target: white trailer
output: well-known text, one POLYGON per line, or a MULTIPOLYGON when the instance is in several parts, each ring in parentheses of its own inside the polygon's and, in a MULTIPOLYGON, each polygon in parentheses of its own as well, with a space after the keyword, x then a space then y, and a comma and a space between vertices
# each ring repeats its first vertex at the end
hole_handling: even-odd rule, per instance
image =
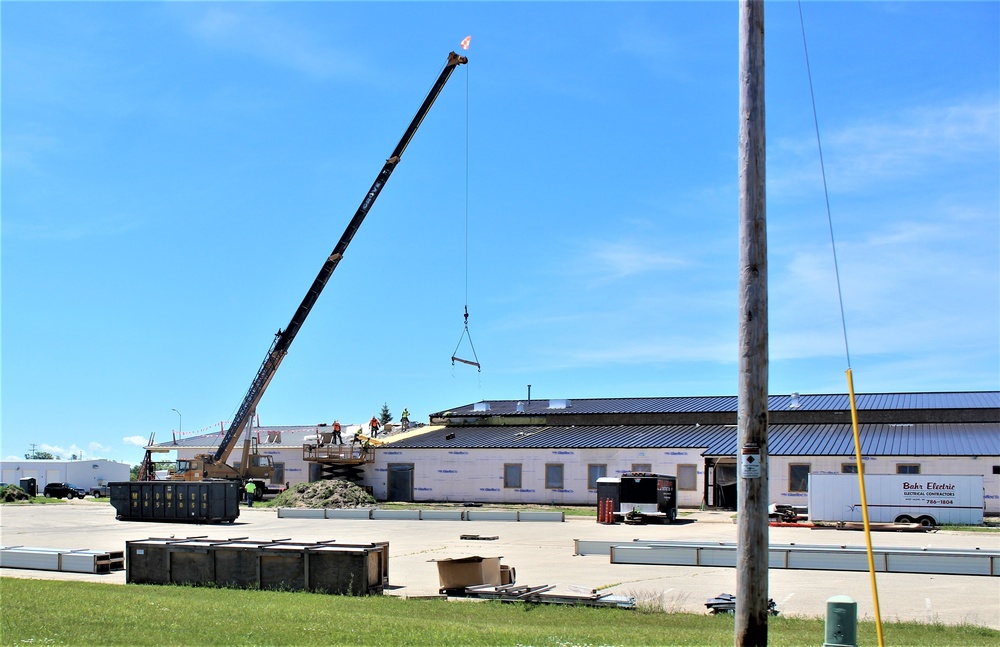
MULTIPOLYGON (((983 475, 871 474, 864 476, 869 521, 873 523, 909 523, 916 522, 929 526, 948 524, 982 525, 984 513, 983 475)), ((815 522, 863 522, 858 474, 811 474, 809 478, 808 494, 809 518, 815 522)))

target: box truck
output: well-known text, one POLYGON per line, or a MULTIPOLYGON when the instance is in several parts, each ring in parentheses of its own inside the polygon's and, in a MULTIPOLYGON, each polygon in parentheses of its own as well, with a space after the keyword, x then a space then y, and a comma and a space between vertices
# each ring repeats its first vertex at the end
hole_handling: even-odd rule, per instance
MULTIPOLYGON (((865 474, 865 486, 869 521, 873 523, 919 523, 926 526, 950 524, 961 525, 982 525, 984 512, 984 480, 982 475, 871 474, 865 474)), ((814 522, 863 522, 860 492, 857 474, 810 474, 808 490, 808 507, 810 520, 814 522)))

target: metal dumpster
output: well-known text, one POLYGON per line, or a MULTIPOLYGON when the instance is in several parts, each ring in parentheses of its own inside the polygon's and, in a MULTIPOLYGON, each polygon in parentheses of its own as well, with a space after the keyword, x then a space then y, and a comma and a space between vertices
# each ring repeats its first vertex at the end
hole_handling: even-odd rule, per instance
POLYGON ((37 496, 37 482, 35 477, 26 477, 19 480, 19 487, 28 495, 32 497, 37 496))
POLYGON ((238 482, 225 480, 195 482, 173 481, 146 481, 114 482, 110 484, 111 503, 117 511, 117 519, 130 521, 194 522, 198 523, 233 522, 239 516, 240 486, 238 482))

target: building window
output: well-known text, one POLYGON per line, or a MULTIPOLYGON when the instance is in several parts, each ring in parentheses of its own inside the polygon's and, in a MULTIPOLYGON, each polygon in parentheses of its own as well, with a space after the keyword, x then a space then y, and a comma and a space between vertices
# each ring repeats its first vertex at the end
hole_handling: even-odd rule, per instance
POLYGON ((278 484, 283 486, 285 482, 285 462, 273 462, 273 470, 271 479, 271 483, 278 484))
MULTIPOLYGON (((845 463, 841 465, 841 473, 850 474, 858 474, 857 463, 845 463)), ((863 472, 863 465, 862 470, 863 472)))
POLYGON ((564 486, 563 470, 564 466, 561 464, 546 464, 545 471, 545 489, 562 489, 564 486))
POLYGON ((920 464, 897 464, 896 469, 896 474, 920 474, 920 464))
POLYGON ((678 490, 697 490, 697 465, 690 465, 686 464, 677 466, 678 490))
POLYGON ((521 482, 521 476, 522 464, 504 464, 504 488, 510 488, 519 489, 522 487, 521 482))
POLYGON ((607 466, 604 464, 590 464, 588 467, 588 489, 597 490, 597 479, 607 476, 607 466))
POLYGON ((631 472, 652 473, 652 465, 649 463, 633 463, 631 466, 631 472))
POLYGON ((810 464, 789 464, 789 481, 788 492, 808 492, 808 479, 810 471, 810 464))

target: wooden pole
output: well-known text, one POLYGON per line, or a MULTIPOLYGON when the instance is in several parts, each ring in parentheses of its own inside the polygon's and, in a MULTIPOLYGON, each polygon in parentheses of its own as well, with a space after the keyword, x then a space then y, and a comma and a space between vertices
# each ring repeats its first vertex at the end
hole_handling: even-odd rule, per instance
POLYGON ((767 645, 768 593, 768 488, 767 447, 768 345, 765 169, 764 30, 763 0, 740 0, 739 186, 739 336, 738 431, 739 435, 737 584, 734 645, 767 645))

